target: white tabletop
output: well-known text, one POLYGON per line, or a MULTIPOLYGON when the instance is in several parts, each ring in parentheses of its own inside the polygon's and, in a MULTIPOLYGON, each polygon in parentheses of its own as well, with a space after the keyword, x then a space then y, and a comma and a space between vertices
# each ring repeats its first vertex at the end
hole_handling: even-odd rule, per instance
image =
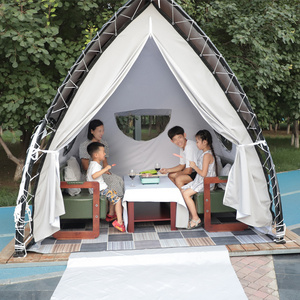
POLYGON ((180 191, 172 181, 166 176, 160 176, 160 180, 159 184, 142 184, 138 175, 133 180, 134 187, 131 187, 132 181, 128 176, 124 176, 124 181, 125 191, 123 199, 123 209, 124 207, 123 216, 125 225, 127 225, 127 202, 177 202, 176 221, 176 227, 182 228, 186 228, 188 221, 188 211, 184 200, 180 191))
POLYGON ((129 177, 125 176, 124 180, 125 190, 123 201, 138 202, 176 202, 184 206, 185 206, 184 200, 180 191, 172 181, 166 176, 160 176, 160 180, 159 184, 142 184, 139 177, 140 176, 136 176, 133 181, 134 187, 131 187, 132 181, 129 177))

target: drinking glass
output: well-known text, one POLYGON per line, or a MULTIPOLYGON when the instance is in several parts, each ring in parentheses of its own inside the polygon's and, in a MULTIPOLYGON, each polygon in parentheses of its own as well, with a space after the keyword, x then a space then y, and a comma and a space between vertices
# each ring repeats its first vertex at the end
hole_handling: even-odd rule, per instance
POLYGON ((155 163, 155 169, 158 173, 160 171, 161 167, 160 163, 155 163))
POLYGON ((136 174, 134 170, 132 168, 129 172, 129 176, 132 180, 132 182, 130 186, 132 187, 136 186, 133 184, 133 179, 135 178, 136 174))

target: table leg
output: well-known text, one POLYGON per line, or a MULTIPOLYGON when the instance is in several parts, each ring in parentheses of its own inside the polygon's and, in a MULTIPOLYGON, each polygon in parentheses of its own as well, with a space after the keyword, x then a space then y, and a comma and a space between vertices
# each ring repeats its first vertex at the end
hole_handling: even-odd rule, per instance
POLYGON ((170 212, 171 226, 171 230, 177 230, 176 225, 176 211, 177 203, 175 202, 170 202, 170 212))
POLYGON ((128 214, 128 222, 127 231, 130 232, 134 232, 134 202, 127 202, 128 214))

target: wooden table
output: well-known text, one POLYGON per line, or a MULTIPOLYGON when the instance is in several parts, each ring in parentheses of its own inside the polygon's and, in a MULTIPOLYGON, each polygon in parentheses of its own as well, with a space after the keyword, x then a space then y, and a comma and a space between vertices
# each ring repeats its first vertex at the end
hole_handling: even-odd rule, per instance
POLYGON ((128 224, 127 229, 128 232, 134 232, 134 224, 138 222, 165 221, 170 221, 171 225, 171 230, 176 230, 176 218, 177 204, 186 207, 180 191, 167 176, 160 176, 160 184, 142 184, 139 177, 136 177, 133 182, 135 186, 131 188, 132 181, 127 177, 124 178, 125 188, 125 192, 123 200, 123 204, 124 210, 123 214, 125 225, 128 224))

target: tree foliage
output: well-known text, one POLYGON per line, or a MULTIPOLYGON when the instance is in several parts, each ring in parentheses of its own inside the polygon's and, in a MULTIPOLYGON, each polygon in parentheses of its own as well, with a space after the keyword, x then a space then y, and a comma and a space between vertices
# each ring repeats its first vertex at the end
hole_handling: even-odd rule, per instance
MULTIPOLYGON (((116 0, 83 0, 79 1, 65 0, 2 0, 0 7, 0 58, 2 63, 0 67, 0 124, 5 129, 21 130, 23 134, 23 149, 27 148, 30 136, 33 129, 45 113, 67 73, 85 46, 96 33, 126 1, 116 0)), ((300 119, 300 93, 299 89, 300 75, 300 60, 299 56, 300 44, 299 17, 300 9, 298 0, 201 0, 178 0, 178 2, 206 33, 217 47, 237 76, 248 96, 254 110, 257 114, 260 124, 264 127, 270 122, 289 117, 291 121, 300 119)))
POLYGON ((43 0, 39 1, 27 0, 16 0, 12 1, 2 1, 0 8, 0 58, 2 63, 0 67, 0 98, 0 124, 5 129, 22 130, 23 136, 24 151, 27 148, 30 136, 33 129, 46 112, 67 72, 77 58, 87 42, 89 42, 97 30, 110 18, 117 7, 122 5, 125 1, 112 1, 108 5, 107 1, 94 1, 90 0, 78 1, 43 0))
MULTIPOLYGON (((0 125, 4 129, 21 130, 22 134, 21 141, 21 153, 18 161, 7 149, 7 156, 18 164, 16 173, 20 171, 33 129, 44 116, 57 91, 69 70, 85 46, 92 38, 96 31, 109 20, 117 8, 123 5, 125 1, 110 1, 100 0, 96 1, 90 0, 79 1, 47 0, 36 1, 32 0, 3 0, 0 6, 0 58, 1 62, 0 71, 0 125)), ((15 175, 16 180, 20 175, 15 175)))
POLYGON ((213 0, 199 1, 188 0, 181 1, 185 8, 211 39, 225 58, 246 92, 252 106, 258 117, 261 126, 265 127, 271 122, 289 118, 294 121, 300 118, 300 53, 300 2, 293 0, 251 0, 227 0, 217 1, 213 0))

